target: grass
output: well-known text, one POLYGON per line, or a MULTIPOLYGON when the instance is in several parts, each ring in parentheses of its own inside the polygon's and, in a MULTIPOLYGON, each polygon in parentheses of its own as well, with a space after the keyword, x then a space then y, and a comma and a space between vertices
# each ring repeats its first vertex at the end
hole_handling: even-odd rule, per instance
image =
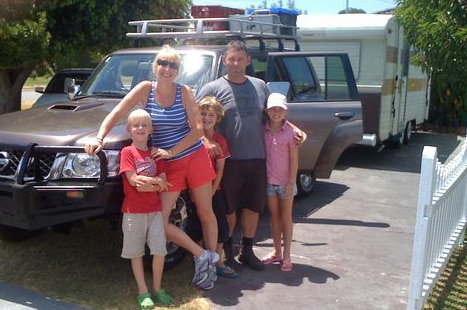
POLYGON ((48 83, 51 78, 51 76, 43 75, 45 76, 39 76, 34 78, 30 77, 27 79, 23 87, 29 88, 33 88, 37 86, 41 86, 45 87, 48 83))
MULTIPOLYGON (((26 288, 68 302, 97 310, 134 310, 138 309, 136 301, 137 288, 131 270, 130 261, 120 258, 121 244, 121 233, 119 229, 111 230, 108 221, 99 218, 99 220, 85 221, 84 225, 74 228, 70 234, 63 234, 50 231, 46 231, 28 240, 17 243, 11 243, 0 241, 0 280, 26 288)), ((170 309, 190 310, 195 309, 209 309, 209 302, 202 296, 202 292, 194 288, 189 284, 193 270, 190 257, 187 255, 181 265, 171 270, 166 271, 163 276, 163 286, 176 300, 176 305, 170 309)), ((147 272, 147 282, 150 287, 151 274, 147 272)))
MULTIPOLYGON (((119 229, 112 230, 108 221, 103 219, 86 220, 84 224, 73 228, 71 234, 64 234, 47 231, 25 241, 17 243, 0 242, 0 280, 39 292, 50 297, 97 310, 138 310, 135 300, 137 288, 132 275, 129 261, 120 258, 121 244, 121 233, 119 229)), ((467 233, 462 247, 456 248, 442 275, 424 307, 425 310, 467 310, 467 233)), ((176 305, 169 309, 192 310, 210 310, 210 305, 201 292, 189 285, 193 269, 189 255, 182 264, 171 270, 166 271, 163 276, 163 287, 176 298, 176 305)), ((150 285, 150 272, 147 276, 148 285, 150 285)))
POLYGON ((464 238, 464 243, 463 247, 459 247, 455 250, 448 263, 443 273, 440 277, 437 283, 424 306, 424 310, 463 310, 467 309, 467 232, 464 238))

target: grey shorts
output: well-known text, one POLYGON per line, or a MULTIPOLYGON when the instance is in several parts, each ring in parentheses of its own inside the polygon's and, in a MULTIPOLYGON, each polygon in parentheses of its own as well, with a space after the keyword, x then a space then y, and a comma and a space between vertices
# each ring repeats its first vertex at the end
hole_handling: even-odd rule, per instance
POLYGON ((122 222, 123 240, 123 245, 121 257, 128 259, 145 256, 145 245, 147 244, 150 250, 150 255, 159 255, 163 256, 167 254, 166 241, 166 237, 163 219, 162 212, 155 212, 151 213, 124 213, 122 222))

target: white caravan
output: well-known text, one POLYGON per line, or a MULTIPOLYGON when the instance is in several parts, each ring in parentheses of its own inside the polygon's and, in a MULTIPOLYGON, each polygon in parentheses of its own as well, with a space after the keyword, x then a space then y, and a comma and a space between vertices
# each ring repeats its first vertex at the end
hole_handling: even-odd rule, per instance
MULTIPOLYGON (((332 15, 299 15, 297 19, 297 33, 301 51, 344 51, 348 53, 356 80, 362 103, 364 137, 360 144, 375 146, 389 144, 398 147, 410 140, 412 130, 417 125, 422 123, 428 118, 430 87, 429 75, 425 73, 418 67, 411 64, 410 57, 413 50, 404 39, 403 30, 392 15, 374 14, 336 14, 332 15)), ((320 75, 319 68, 316 68, 318 75, 320 75)))

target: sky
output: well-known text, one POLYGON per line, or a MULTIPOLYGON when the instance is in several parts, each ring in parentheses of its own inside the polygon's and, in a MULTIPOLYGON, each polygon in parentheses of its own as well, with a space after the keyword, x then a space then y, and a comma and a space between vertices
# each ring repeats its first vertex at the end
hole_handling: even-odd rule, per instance
MULTIPOLYGON (((310 14, 334 14, 345 9, 348 4, 349 8, 363 9, 367 13, 371 13, 395 7, 395 0, 295 0, 295 6, 299 9, 306 11, 310 14)), ((257 6, 262 5, 263 1, 259 0, 225 0, 221 1, 203 0, 192 0, 194 5, 222 5, 228 7, 244 9, 251 7, 251 5, 257 6)), ((268 4, 277 3, 280 1, 274 0, 267 0, 268 4)), ((288 0, 282 0, 283 5, 285 8, 288 0)))

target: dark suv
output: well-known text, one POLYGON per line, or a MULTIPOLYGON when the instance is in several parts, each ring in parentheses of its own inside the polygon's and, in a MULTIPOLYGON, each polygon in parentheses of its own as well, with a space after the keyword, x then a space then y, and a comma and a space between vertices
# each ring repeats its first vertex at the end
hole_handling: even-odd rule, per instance
MULTIPOLYGON (((103 119, 122 98, 139 82, 146 79, 153 80, 152 63, 161 45, 157 47, 134 48, 117 51, 106 57, 97 67, 72 100, 51 105, 0 116, 0 229, 5 236, 20 238, 24 233, 46 227, 61 225, 86 218, 110 214, 121 214, 122 188, 118 170, 120 149, 130 143, 123 119, 106 136, 103 152, 98 157, 85 155, 83 147, 87 139, 94 138, 103 119)), ((253 61, 247 73, 262 78, 273 86, 288 85, 289 119, 308 133, 308 139, 301 148, 299 160, 298 189, 302 196, 309 194, 316 178, 329 178, 338 158, 346 148, 362 139, 362 125, 361 104, 347 53, 299 53, 296 41, 290 39, 293 50, 287 50, 282 43, 289 42, 290 36, 264 37, 248 39, 246 35, 236 33, 239 38, 247 40, 253 61)), ((203 40, 202 45, 190 44, 176 47, 183 59, 178 82, 190 85, 195 93, 205 84, 223 75, 225 71, 221 59, 225 49, 226 38, 215 31, 213 40, 203 40)), ((190 217, 186 206, 181 198, 172 212, 172 221, 185 229, 190 217)), ((175 264, 180 250, 172 244, 166 262, 175 264)), ((149 27, 143 25, 138 33, 142 37, 153 35, 141 31, 149 27)), ((209 38, 209 31, 190 34, 209 38)))

